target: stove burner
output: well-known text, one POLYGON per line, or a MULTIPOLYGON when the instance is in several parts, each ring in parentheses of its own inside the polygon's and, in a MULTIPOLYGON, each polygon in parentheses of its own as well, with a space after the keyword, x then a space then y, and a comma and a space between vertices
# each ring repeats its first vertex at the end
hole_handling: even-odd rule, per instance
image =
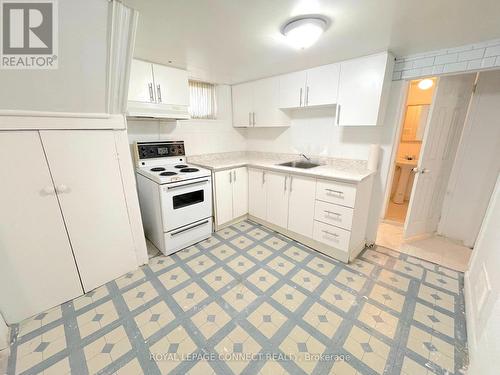
POLYGON ((195 168, 184 168, 179 171, 181 172, 187 173, 196 172, 200 170, 196 168, 195 168))
POLYGON ((177 175, 177 173, 176 172, 166 171, 168 172, 164 172, 160 173, 160 176, 170 176, 177 175))
POLYGON ((155 167, 150 170, 153 172, 158 172, 165 171, 165 168, 161 167, 155 167))
POLYGON ((176 165, 175 168, 179 169, 183 168, 187 168, 189 166, 185 165, 180 164, 182 165, 176 165))

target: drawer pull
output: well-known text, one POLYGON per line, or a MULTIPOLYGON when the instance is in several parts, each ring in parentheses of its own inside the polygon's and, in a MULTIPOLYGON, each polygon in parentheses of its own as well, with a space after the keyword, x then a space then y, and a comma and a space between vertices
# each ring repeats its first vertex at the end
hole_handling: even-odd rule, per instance
POLYGON ((334 215, 338 217, 343 216, 339 213, 333 212, 332 211, 324 210, 324 212, 328 215, 334 215))
POLYGON ((339 235, 335 233, 332 233, 326 230, 322 230, 322 232, 326 234, 337 238, 338 236, 339 238, 339 235))
POLYGON ((344 192, 339 190, 330 189, 326 188, 325 190, 330 193, 341 195, 344 195, 344 192))

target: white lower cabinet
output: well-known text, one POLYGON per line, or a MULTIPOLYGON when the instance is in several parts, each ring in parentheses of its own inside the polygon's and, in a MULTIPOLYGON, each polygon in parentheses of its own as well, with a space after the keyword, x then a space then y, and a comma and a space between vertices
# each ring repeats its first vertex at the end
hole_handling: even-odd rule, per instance
POLYGON ((267 220, 267 202, 266 175, 266 171, 249 168, 248 171, 249 201, 248 199, 249 209, 249 214, 263 220, 267 220))
POLYGON ((289 185, 288 223, 287 228, 289 230, 308 237, 312 237, 313 233, 313 225, 315 206, 315 202, 316 180, 312 178, 291 175, 289 185))
POLYGON ((0 132, 0 154, 5 162, 0 169, 1 190, 0 199, 0 284, 7 287, 0 288, 0 310, 8 323, 15 323, 83 294, 136 268, 138 263, 128 213, 115 139, 114 131, 98 130, 18 131, 0 132))
POLYGON ((215 218, 216 226, 219 227, 229 222, 234 219, 242 216, 248 214, 248 172, 246 167, 241 167, 233 169, 215 172, 215 206, 216 210, 215 218))
POLYGON ((275 225, 286 228, 288 221, 288 209, 289 195, 287 187, 289 176, 285 174, 273 172, 267 172, 266 175, 267 203, 267 221, 275 225))

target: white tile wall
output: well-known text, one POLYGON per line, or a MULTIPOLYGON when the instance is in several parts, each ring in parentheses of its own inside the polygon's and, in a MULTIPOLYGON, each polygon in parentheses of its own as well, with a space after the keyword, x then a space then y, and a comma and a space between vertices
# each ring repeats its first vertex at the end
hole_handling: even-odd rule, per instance
POLYGON ((493 68, 500 65, 500 39, 494 40, 447 49, 429 52, 397 58, 393 74, 393 80, 397 80, 449 73, 475 71, 493 68))

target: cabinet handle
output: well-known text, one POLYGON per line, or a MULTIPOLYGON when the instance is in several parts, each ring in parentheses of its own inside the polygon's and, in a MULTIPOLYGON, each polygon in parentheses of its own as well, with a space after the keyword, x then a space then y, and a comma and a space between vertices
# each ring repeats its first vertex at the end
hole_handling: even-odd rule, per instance
POLYGON ((340 213, 332 212, 333 211, 324 210, 324 212, 328 215, 334 215, 338 217, 342 216, 341 215, 340 213))
POLYGON ((265 171, 263 171, 262 174, 262 184, 265 184, 265 171))
POLYGON ((255 117, 255 112, 253 112, 253 126, 255 127, 256 122, 255 117))
POLYGON ((231 185, 232 182, 232 171, 230 171, 229 174, 229 179, 231 185))
POLYGON ((325 190, 328 192, 335 194, 342 195, 345 193, 343 192, 338 190, 330 189, 326 188, 325 190))
POLYGON ((341 106, 340 104, 337 104, 336 122, 338 126, 340 121, 340 116, 341 106))
POLYGON ((153 102, 154 102, 153 84, 151 83, 148 84, 148 85, 150 97, 150 101, 153 102))
POLYGON ((300 107, 302 107, 302 94, 303 90, 304 89, 300 88, 300 96, 299 103, 300 101, 299 106, 300 107))
POLYGON ((248 124, 250 127, 252 124, 252 113, 250 112, 247 114, 249 115, 248 124))
POLYGON ((288 176, 285 176, 284 183, 284 191, 288 190, 287 189, 287 186, 286 185, 288 176))
POLYGON ((236 176, 236 171, 237 170, 233 171, 234 177, 233 179, 235 183, 237 179, 236 176))
POLYGON ((162 102, 161 89, 160 84, 158 84, 157 87, 158 102, 160 103, 162 102))
POLYGON ((292 191, 292 186, 293 180, 293 176, 290 176, 290 182, 289 189, 291 193, 292 191))
POLYGON ((202 222, 191 226, 177 231, 176 232, 172 232, 170 233, 171 237, 175 236, 182 233, 196 228, 206 224, 209 223, 209 220, 206 220, 202 222))
POLYGON ((308 98, 309 90, 309 86, 306 87, 305 100, 305 104, 307 107, 308 103, 308 98))
POLYGON ((326 230, 322 230, 322 232, 328 235, 332 236, 336 238, 340 236, 339 235, 335 233, 332 233, 326 230))

